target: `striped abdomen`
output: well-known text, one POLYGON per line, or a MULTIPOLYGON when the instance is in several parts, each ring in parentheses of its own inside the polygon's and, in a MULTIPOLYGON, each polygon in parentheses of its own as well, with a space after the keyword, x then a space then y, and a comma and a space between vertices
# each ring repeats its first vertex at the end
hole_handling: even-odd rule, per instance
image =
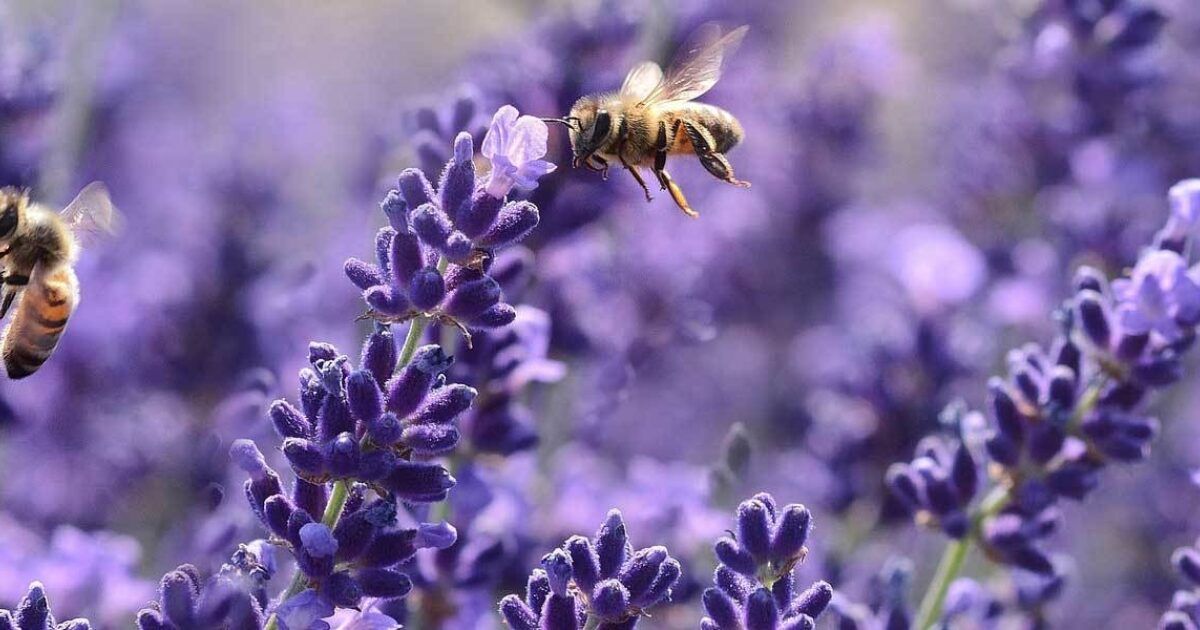
POLYGON ((70 266, 63 264, 44 269, 40 266, 35 269, 4 333, 1 349, 8 378, 17 379, 31 375, 51 356, 78 301, 78 281, 70 266))
MULTIPOLYGON (((703 128, 712 139, 712 150, 718 153, 725 153, 741 142, 745 134, 740 123, 732 114, 721 108, 703 103, 687 103, 672 108, 664 117, 668 124, 669 131, 674 131, 676 118, 703 128)), ((687 133, 678 133, 671 138, 671 153, 693 153, 695 150, 687 133)))

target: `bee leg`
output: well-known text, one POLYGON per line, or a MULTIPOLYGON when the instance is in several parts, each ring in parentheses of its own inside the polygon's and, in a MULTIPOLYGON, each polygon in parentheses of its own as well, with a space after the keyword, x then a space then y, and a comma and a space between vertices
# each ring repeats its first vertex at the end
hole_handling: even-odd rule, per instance
POLYGON ((688 216, 692 218, 696 218, 700 215, 690 207, 681 189, 673 180, 665 169, 666 161, 669 149, 667 141, 665 122, 661 122, 659 131, 653 170, 663 190, 668 190, 678 207, 688 216))
POLYGON ((625 161, 624 157, 619 155, 620 160, 625 167, 632 175, 643 190, 647 201, 652 201, 653 198, 645 181, 636 167, 625 161))
POLYGON ((609 164, 605 159, 597 155, 591 155, 584 163, 586 167, 595 172, 599 172, 604 180, 606 181, 608 177, 609 164), (598 167, 592 164, 593 160, 601 165, 598 167))
POLYGON ((714 176, 733 185, 749 189, 751 183, 735 178, 732 166, 724 155, 713 150, 715 143, 710 133, 703 128, 690 122, 684 121, 683 126, 702 165, 714 176))

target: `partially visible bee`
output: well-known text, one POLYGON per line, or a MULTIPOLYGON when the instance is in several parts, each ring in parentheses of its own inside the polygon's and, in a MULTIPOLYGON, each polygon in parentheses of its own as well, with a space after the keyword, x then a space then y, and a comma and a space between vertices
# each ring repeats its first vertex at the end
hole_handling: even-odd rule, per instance
POLYGON ((665 169, 667 155, 672 154, 694 154, 712 175, 733 185, 749 188, 750 184, 736 178, 725 154, 743 139, 744 133, 739 121, 730 113, 713 105, 690 102, 712 88, 720 77, 722 61, 744 38, 749 26, 741 26, 725 35, 717 25, 710 23, 700 27, 680 50, 665 74, 657 63, 648 61, 640 63, 629 72, 618 92, 585 96, 579 99, 565 118, 547 120, 568 126, 573 152, 573 167, 585 166, 606 176, 611 161, 617 161, 631 173, 650 201, 650 192, 639 171, 640 166, 650 166, 662 188, 669 191, 676 204, 690 217, 699 216, 688 204, 681 190, 665 169))
POLYGON ((4 266, 0 278, 1 289, 0 319, 6 316, 19 296, 14 314, 3 333, 0 348, 7 374, 12 380, 32 375, 51 356, 79 300, 79 282, 72 268, 78 252, 78 237, 89 234, 114 231, 117 216, 104 185, 95 181, 83 189, 75 199, 60 213, 30 201, 28 191, 0 187, 0 262, 4 266))

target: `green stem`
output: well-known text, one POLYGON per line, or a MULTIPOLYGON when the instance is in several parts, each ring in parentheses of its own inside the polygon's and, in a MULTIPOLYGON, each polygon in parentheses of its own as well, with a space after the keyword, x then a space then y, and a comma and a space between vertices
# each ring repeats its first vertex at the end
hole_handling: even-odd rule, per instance
POLYGON ((932 582, 921 602, 915 626, 918 630, 927 630, 932 627, 940 616, 950 585, 959 573, 970 550, 971 542, 970 536, 957 540, 949 544, 944 552, 932 582))
POLYGON ((593 615, 589 615, 583 630, 594 630, 598 628, 600 624, 600 620, 597 616, 593 615))

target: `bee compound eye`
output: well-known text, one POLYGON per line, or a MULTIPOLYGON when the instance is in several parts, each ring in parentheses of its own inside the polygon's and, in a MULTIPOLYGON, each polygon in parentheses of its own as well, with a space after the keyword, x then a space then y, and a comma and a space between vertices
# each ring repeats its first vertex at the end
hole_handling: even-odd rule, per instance
POLYGON ((598 141, 607 136, 611 127, 611 115, 605 110, 598 110, 593 128, 592 141, 598 141))
POLYGON ((17 226, 18 218, 18 213, 15 204, 8 204, 0 214, 0 238, 9 236, 14 231, 17 226))

